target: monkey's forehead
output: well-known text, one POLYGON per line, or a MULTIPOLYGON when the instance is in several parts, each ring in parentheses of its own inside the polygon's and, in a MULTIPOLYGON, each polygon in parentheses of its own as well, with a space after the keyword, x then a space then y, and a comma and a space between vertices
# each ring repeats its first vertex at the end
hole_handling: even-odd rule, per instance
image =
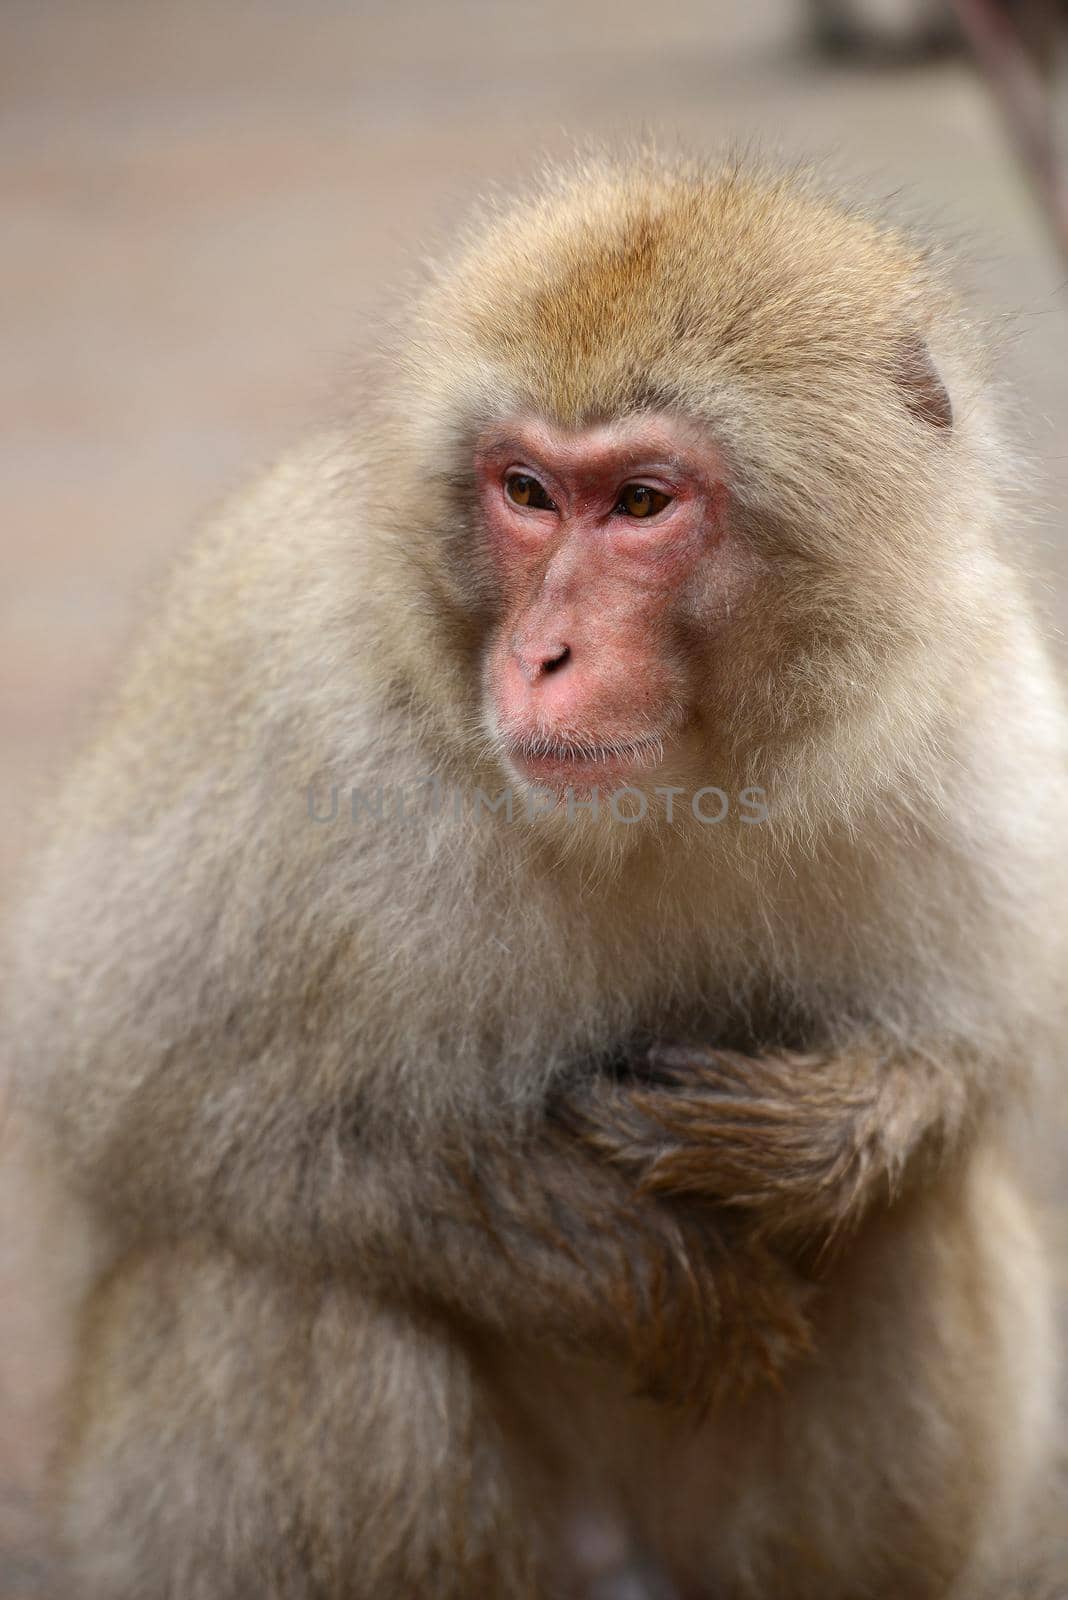
POLYGON ((570 425, 627 410, 676 404, 689 383, 721 375, 788 382, 800 373, 885 365, 899 342, 924 332, 946 294, 901 236, 786 179, 732 171, 718 174, 642 169, 582 176, 512 204, 481 229, 439 281, 422 306, 422 347, 493 364, 521 378, 525 402, 570 425))

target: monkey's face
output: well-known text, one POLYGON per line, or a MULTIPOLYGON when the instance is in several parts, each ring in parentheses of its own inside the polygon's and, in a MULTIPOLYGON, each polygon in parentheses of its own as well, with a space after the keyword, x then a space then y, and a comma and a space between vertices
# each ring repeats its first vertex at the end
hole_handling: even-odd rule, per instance
POLYGON ((896 728, 936 725, 942 691, 930 642, 966 636, 974 626, 966 599, 997 498, 990 464, 997 456, 976 385, 954 351, 957 325, 937 281, 899 237, 788 186, 751 184, 736 174, 671 176, 654 165, 638 176, 581 178, 491 222, 436 281, 418 310, 388 414, 399 490, 394 519, 414 605, 438 624, 433 648, 402 632, 420 691, 451 716, 459 751, 481 760, 486 732, 510 776, 565 795, 626 784, 766 788, 779 815, 798 819, 859 811, 898 750, 896 728))
POLYGON ((645 415, 572 431, 523 418, 488 430, 475 451, 481 522, 499 597, 498 620, 484 662, 485 720, 507 764, 521 777, 560 793, 622 782, 666 764, 676 768, 704 708, 708 645, 753 582, 753 554, 731 535, 723 460, 703 430, 676 417, 645 415))

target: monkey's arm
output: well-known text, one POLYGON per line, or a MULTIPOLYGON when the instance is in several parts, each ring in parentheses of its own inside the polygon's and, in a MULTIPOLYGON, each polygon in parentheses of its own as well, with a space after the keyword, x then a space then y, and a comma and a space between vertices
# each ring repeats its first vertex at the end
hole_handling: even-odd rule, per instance
POLYGON ((482 1142, 469 1152, 454 1153, 408 1174, 393 1169, 390 1200, 369 1206, 356 1253, 386 1288, 427 1301, 473 1328, 508 1338, 522 1337, 578 1355, 620 1360, 631 1372, 638 1392, 663 1400, 700 1405, 714 1399, 720 1384, 737 1391, 755 1379, 773 1376, 808 1340, 805 1303, 811 1289, 773 1248, 748 1238, 748 1223, 726 1217, 709 1203, 638 1194, 628 1176, 610 1171, 558 1127, 548 1125, 521 1144, 482 1142), (415 1186, 410 1197, 396 1187, 409 1181, 415 1186))
POLYGON ((641 1194, 711 1199, 749 1213, 760 1236, 826 1243, 858 1222, 872 1205, 892 1202, 906 1185, 921 1181, 961 1144, 978 1116, 982 1097, 963 1063, 864 1038, 851 1048, 829 1053, 782 1052, 757 1055, 697 1046, 663 1045, 652 1048, 642 1074, 570 1114, 571 1127, 603 1158, 633 1174, 641 1194))

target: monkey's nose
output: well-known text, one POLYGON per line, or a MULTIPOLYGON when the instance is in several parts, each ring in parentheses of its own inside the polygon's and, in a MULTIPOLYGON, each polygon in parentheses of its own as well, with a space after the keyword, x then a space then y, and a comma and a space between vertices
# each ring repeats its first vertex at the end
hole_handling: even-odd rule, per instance
POLYGON ((557 672, 566 666, 571 659, 571 648, 565 643, 552 643, 544 646, 516 647, 515 657, 524 677, 529 684, 534 685, 542 678, 557 672))

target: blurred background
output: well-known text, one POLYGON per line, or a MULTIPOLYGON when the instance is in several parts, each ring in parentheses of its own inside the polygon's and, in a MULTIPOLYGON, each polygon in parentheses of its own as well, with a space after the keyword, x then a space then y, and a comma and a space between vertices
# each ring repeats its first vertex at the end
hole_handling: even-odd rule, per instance
MULTIPOLYGON (((1017 430, 1036 467, 1036 509, 1029 542, 1048 615, 1059 625, 1068 595, 1068 314, 1061 169, 1068 142, 1056 136, 1058 3, 959 0, 956 16, 929 0, 366 0, 0 0, 0 540, 0 903, 9 891, 28 839, 47 808, 48 785, 82 732, 155 574, 197 515, 303 429, 330 415, 354 380, 357 354, 426 241, 443 238, 471 197, 590 137, 660 135, 705 152, 731 142, 831 165, 851 188, 956 244, 965 291, 998 332, 1001 371, 1018 392, 1017 430)), ((64 1357, 34 1232, 9 1165, 0 1192, 0 1600, 44 1600, 48 1582, 35 1562, 30 1500, 48 1441, 48 1410, 64 1357)))

